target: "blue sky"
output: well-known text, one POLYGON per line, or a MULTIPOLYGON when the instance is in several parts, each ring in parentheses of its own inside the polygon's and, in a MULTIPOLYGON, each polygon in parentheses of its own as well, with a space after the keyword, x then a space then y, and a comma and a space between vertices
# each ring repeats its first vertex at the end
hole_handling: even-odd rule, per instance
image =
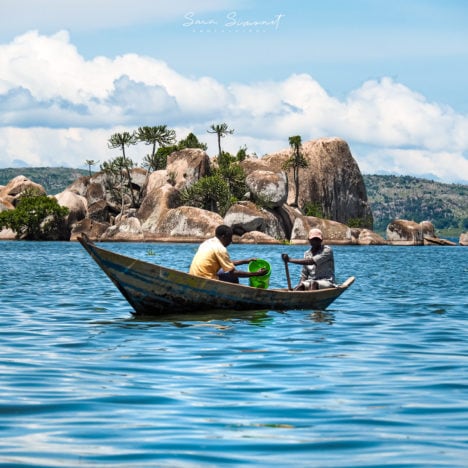
MULTIPOLYGON (((106 147, 110 134, 147 125, 165 124, 176 130, 179 140, 192 131, 208 145, 208 154, 214 155, 217 149, 213 136, 205 132, 212 123, 226 122, 236 131, 222 142, 226 150, 235 152, 243 145, 259 156, 287 148, 289 135, 301 134, 303 142, 315 138, 337 136, 346 140, 363 173, 390 173, 428 177, 447 182, 468 183, 468 94, 466 90, 468 71, 468 3, 460 0, 393 0, 306 0, 270 1, 232 0, 125 1, 117 0, 0 0, 0 143, 3 148, 0 167, 54 165, 81 167, 86 159, 105 160, 117 155, 106 147)), ((139 162, 148 148, 135 148, 132 157, 139 162)))

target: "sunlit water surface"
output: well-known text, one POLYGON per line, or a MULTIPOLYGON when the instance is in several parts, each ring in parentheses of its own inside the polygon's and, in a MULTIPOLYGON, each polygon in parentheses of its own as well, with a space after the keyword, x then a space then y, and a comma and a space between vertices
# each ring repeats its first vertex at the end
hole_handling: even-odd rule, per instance
MULTIPOLYGON (((356 283, 325 312, 312 311, 262 312, 136 320, 129 304, 78 243, 0 242, 0 466, 120 467, 313 466, 342 467, 383 466, 468 466, 467 355, 468 247, 334 246, 338 280, 356 275, 356 283)), ((143 244, 115 243, 104 247, 152 262, 186 270, 197 246, 193 244, 143 244)), ((229 249, 234 259, 256 256, 269 260, 273 269, 270 286, 287 286, 281 252, 300 257, 306 246, 272 246, 232 245, 229 249)), ((300 267, 290 266, 291 275, 297 280, 300 267)))

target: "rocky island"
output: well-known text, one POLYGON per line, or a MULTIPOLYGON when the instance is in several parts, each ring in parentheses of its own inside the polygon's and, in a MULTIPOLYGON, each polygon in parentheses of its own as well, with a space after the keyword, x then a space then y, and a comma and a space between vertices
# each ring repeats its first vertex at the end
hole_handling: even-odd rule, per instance
MULTIPOLYGON (((291 156, 291 148, 259 158, 248 157, 239 163, 245 175, 246 194, 232 205, 222 215, 218 212, 182 204, 181 193, 211 172, 217 161, 201 149, 185 149, 174 152, 168 156, 166 169, 149 172, 142 168, 131 168, 131 182, 132 196, 139 200, 137 206, 121 205, 110 188, 109 175, 104 172, 80 177, 63 191, 54 196, 60 205, 68 208, 69 212, 63 222, 46 238, 50 240, 75 240, 83 232, 96 241, 183 242, 199 242, 213 235, 215 227, 225 223, 234 229, 236 243, 306 243, 308 229, 316 227, 323 231, 326 244, 374 244, 421 245, 427 243, 445 243, 435 235, 434 228, 431 222, 416 223, 405 220, 394 220, 387 228, 387 240, 372 231, 373 220, 362 175, 347 143, 339 138, 322 138, 303 143, 301 150, 307 164, 301 171, 297 195, 291 168, 285 171, 285 163, 291 156)), ((45 193, 43 187, 22 176, 17 176, 0 189, 0 211, 13 209, 22 195, 32 188, 38 193, 45 193)), ((2 229, 0 239, 13 239, 17 234, 9 229, 2 229)), ((466 243, 466 236, 461 235, 460 244, 466 243)))

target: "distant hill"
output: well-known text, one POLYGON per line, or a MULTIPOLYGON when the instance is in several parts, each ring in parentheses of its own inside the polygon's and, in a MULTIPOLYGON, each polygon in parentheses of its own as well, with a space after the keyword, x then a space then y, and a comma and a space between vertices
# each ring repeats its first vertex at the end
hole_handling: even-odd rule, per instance
POLYGON ((434 181, 407 176, 369 175, 363 175, 369 201, 374 217, 374 231, 385 231, 386 227, 391 220, 399 218, 420 222, 426 220, 431 221, 437 230, 447 232, 458 236, 460 232, 468 230, 468 185, 439 183, 434 181))
POLYGON ((28 167, 23 167, 21 168, 12 168, 0 169, 0 185, 6 185, 10 180, 19 175, 22 175, 35 182, 43 186, 47 194, 54 195, 62 191, 78 178, 84 175, 89 175, 89 170, 76 169, 61 167, 56 167, 52 168, 48 167, 40 167, 36 168, 28 167))
MULTIPOLYGON (((374 217, 374 231, 383 233, 391 220, 398 218, 412 220, 419 222, 427 220, 432 222, 440 235, 449 235, 458 236, 460 232, 468 230, 468 185, 439 183, 434 181, 406 176, 372 175, 363 175, 369 201, 374 217)), ((5 185, 12 179, 18 175, 24 175, 33 181, 42 185, 48 194, 56 194, 62 191, 78 178, 89 173, 86 169, 74 169, 61 167, 57 168, 41 167, 43 168, 14 168, 0 169, 0 185, 5 185)))

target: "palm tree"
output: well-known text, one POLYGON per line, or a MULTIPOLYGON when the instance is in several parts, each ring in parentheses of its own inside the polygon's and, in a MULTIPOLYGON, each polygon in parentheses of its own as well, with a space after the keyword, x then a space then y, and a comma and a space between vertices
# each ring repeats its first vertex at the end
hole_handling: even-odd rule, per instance
POLYGON ((217 134, 218 144, 218 153, 220 159, 222 155, 221 144, 221 138, 228 134, 233 134, 234 130, 233 129, 229 129, 227 124, 225 123, 221 123, 223 124, 216 124, 211 125, 210 130, 206 131, 209 133, 215 133, 217 134))
POLYGON ((299 169, 307 167, 308 165, 307 161, 304 157, 302 153, 302 142, 301 137, 298 135, 289 137, 289 144, 293 152, 292 156, 287 160, 285 162, 282 169, 289 170, 292 166, 293 170, 293 175, 295 186, 295 195, 294 206, 298 207, 299 187, 299 169))

